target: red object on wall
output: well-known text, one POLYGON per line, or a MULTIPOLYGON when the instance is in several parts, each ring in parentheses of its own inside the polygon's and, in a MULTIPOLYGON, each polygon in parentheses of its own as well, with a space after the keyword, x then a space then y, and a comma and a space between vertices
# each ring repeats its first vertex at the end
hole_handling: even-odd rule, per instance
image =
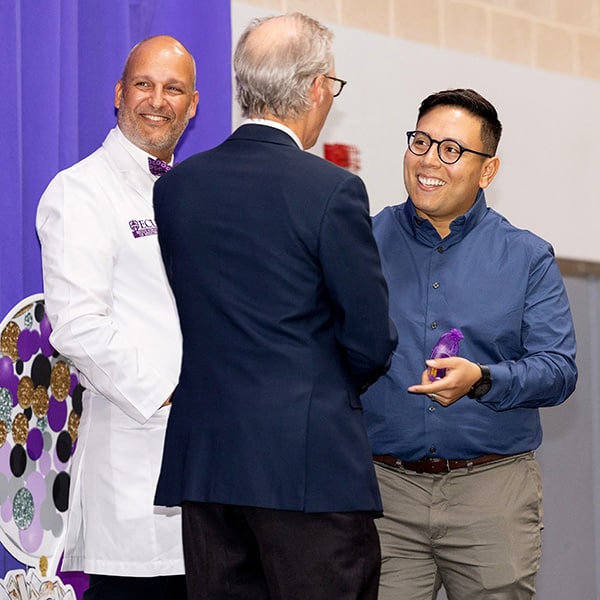
POLYGON ((357 146, 345 144, 324 144, 324 158, 339 166, 347 169, 356 172, 360 169, 360 154, 357 146))

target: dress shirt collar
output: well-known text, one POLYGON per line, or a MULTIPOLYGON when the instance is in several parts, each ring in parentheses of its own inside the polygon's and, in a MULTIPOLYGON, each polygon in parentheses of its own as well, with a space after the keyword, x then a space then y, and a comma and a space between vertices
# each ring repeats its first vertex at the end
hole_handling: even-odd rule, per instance
MULTIPOLYGON (((159 178, 151 174, 148 167, 148 157, 150 156, 154 159, 159 158, 149 154, 137 146, 129 140, 125 136, 118 126, 116 128, 117 138, 119 142, 142 168, 146 172, 154 179, 159 178)), ((168 163, 171 166, 173 166, 173 155, 168 163)))
MULTIPOLYGON (((464 214, 453 220, 450 225, 450 234, 443 239, 443 245, 447 247, 458 242, 466 236, 484 217, 488 210, 483 189, 479 189, 476 199, 472 207, 464 214)), ((406 221, 412 229, 414 237, 424 243, 432 246, 439 245, 441 238, 436 230, 429 220, 419 217, 416 212, 414 205, 409 197, 404 206, 404 213, 406 221)))
POLYGON ((244 121, 241 125, 252 124, 256 124, 260 125, 269 126, 280 130, 288 134, 298 146, 303 151, 303 147, 298 136, 287 126, 279 122, 267 119, 257 118, 249 118, 244 121))

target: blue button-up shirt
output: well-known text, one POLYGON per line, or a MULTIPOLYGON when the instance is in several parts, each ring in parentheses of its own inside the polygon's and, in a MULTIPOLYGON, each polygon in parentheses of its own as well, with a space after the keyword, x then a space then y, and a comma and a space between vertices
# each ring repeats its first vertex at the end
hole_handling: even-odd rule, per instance
POLYGON ((451 459, 467 459, 486 454, 509 454, 533 450, 541 444, 542 435, 538 407, 559 405, 574 391, 577 377, 575 361, 575 336, 566 291, 550 244, 528 231, 518 229, 487 205, 482 189, 470 211, 451 222, 449 235, 442 239, 429 221, 418 217, 411 201, 385 209, 374 218, 373 227, 390 293, 390 312, 398 331, 399 341, 390 370, 363 394, 364 415, 374 454, 390 454, 405 460, 416 460, 427 456, 451 459), (480 400, 463 397, 448 407, 441 406, 426 396, 408 393, 407 386, 419 383, 426 361, 441 334, 458 327, 463 333, 459 355, 471 361, 490 366, 493 383, 491 390, 480 400))

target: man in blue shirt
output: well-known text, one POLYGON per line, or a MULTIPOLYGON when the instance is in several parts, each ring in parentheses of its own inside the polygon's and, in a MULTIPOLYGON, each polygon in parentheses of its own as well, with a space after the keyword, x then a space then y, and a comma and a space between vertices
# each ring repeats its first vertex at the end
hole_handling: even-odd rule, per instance
POLYGON ((384 505, 384 518, 377 521, 382 548, 381 600, 431 600, 443 584, 449 600, 519 600, 533 597, 540 556, 542 520, 541 481, 534 452, 542 440, 539 407, 559 405, 573 392, 576 383, 575 338, 567 296, 551 245, 530 232, 516 228, 486 204, 484 190, 496 176, 500 160, 495 156, 502 128, 494 107, 475 91, 458 89, 432 94, 421 103, 415 132, 408 132, 408 147, 404 159, 404 180, 410 198, 403 204, 387 208, 374 218, 374 231, 390 293, 391 315, 401 336, 390 370, 363 397, 364 411, 384 505), (463 334, 458 356, 428 360, 441 334, 457 327, 463 334), (439 376, 430 380, 431 370, 439 376))

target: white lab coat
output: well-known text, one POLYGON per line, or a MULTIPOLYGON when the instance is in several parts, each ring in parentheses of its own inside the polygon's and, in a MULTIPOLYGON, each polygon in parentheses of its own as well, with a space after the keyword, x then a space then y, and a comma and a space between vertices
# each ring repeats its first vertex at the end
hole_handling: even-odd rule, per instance
POLYGON ((41 242, 46 310, 53 328, 50 340, 58 351, 71 359, 81 374, 81 383, 86 387, 78 440, 73 464, 63 569, 122 576, 154 576, 184 573, 179 509, 153 507, 153 498, 161 460, 164 434, 170 408, 160 408, 177 384, 181 357, 181 337, 175 304, 165 275, 158 246, 152 204, 153 176, 142 166, 148 155, 130 143, 116 127, 95 153, 56 176, 42 195, 37 214, 37 229, 41 242))

